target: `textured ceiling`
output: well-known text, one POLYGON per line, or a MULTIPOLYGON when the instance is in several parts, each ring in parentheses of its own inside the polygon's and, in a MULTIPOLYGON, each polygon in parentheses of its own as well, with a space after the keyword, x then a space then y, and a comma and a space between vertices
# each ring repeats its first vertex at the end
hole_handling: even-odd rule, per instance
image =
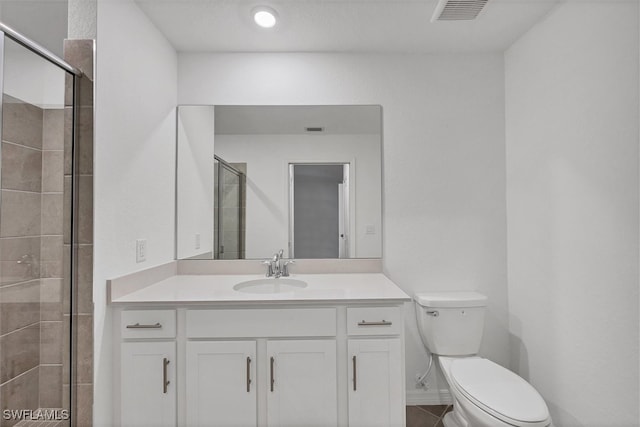
POLYGON ((429 22, 437 2, 432 0, 414 1, 394 0, 137 0, 141 8, 179 52, 398 52, 402 53, 435 52, 474 52, 503 51, 544 16, 557 4, 559 0, 491 0, 476 21, 444 22, 429 22), (274 29, 261 29, 252 22, 251 10, 258 5, 270 6, 278 12, 280 20, 274 29))

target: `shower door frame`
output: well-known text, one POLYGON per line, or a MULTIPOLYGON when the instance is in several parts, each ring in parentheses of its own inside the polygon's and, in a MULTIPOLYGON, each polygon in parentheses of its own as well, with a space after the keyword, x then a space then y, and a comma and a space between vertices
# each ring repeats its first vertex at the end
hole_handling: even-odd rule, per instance
MULTIPOLYGON (((73 320, 76 309, 75 293, 77 285, 76 268, 78 260, 77 235, 78 195, 78 163, 77 148, 78 136, 77 125, 78 121, 79 81, 83 75, 82 71, 68 63, 37 43, 4 24, 0 22, 0 93, 4 97, 5 57, 5 41, 7 37, 14 42, 56 66, 66 73, 65 78, 70 76, 72 80, 72 100, 71 105, 72 109, 71 132, 71 164, 70 215, 68 219, 63 216, 63 222, 68 220, 70 224, 70 238, 71 254, 69 262, 69 272, 70 276, 68 281, 69 291, 69 345, 67 349, 69 353, 69 374, 68 378, 69 384, 69 408, 60 408, 69 410, 69 416, 68 420, 71 426, 76 426, 76 405, 77 401, 75 389, 77 374, 75 351, 77 345, 76 326, 73 320)), ((0 139, 3 134, 3 113, 4 99, 0 103, 0 139)), ((0 173, 2 162, 2 152, 0 148, 0 173)), ((66 88, 63 102, 66 108, 66 88)), ((64 287, 65 282, 64 277, 62 281, 64 287)), ((0 196, 0 208, 2 201, 0 196)), ((62 290, 62 295, 66 294, 62 290)))

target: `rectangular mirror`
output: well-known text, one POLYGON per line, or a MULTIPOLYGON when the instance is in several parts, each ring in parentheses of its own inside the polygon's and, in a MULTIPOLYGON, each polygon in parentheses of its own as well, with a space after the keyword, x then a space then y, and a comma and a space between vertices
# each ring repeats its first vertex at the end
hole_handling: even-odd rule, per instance
POLYGON ((381 145, 382 112, 380 106, 179 106, 177 110, 176 259, 266 259, 282 248, 286 258, 380 258, 382 250, 381 232, 382 166, 381 145))

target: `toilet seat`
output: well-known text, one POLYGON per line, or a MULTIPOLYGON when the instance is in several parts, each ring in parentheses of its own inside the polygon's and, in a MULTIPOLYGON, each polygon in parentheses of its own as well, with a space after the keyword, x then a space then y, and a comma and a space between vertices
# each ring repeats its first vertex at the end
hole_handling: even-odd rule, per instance
POLYGON ((550 420, 548 409, 544 401, 536 390, 523 379, 512 372, 486 359, 476 357, 456 359, 450 364, 450 374, 452 385, 456 390, 473 404, 492 416, 510 425, 521 427, 546 426, 550 420))

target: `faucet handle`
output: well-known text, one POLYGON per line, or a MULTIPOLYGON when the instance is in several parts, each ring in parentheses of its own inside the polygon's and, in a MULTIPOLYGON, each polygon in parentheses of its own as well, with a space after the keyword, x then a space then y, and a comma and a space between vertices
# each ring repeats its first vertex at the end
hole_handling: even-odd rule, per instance
POLYGON ((287 267, 291 264, 295 264, 295 261, 293 260, 289 260, 284 262, 282 276, 287 277, 290 275, 289 272, 289 267, 287 267))
POLYGON ((260 264, 267 265, 267 270, 266 277, 271 277, 274 275, 273 268, 273 261, 269 260, 265 260, 260 264))

